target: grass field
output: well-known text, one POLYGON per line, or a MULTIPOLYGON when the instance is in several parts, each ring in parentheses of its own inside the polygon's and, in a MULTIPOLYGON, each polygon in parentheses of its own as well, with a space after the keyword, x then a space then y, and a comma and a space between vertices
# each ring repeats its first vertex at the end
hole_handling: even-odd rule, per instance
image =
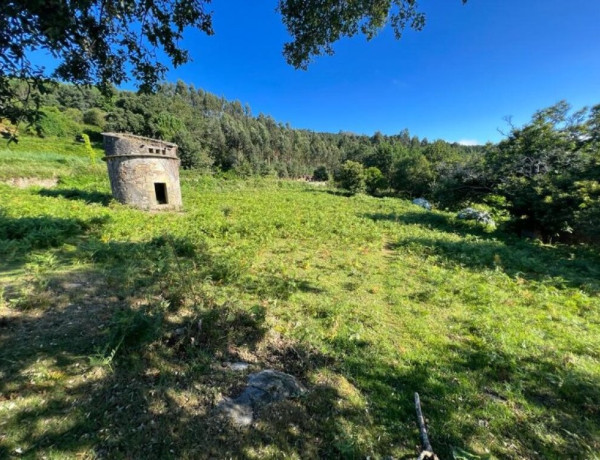
POLYGON ((58 177, 56 188, 0 186, 0 457, 53 458, 415 458, 419 441, 413 406, 413 392, 420 392, 434 447, 442 459, 452 458, 454 449, 501 458, 600 458, 600 256, 596 248, 542 245, 455 220, 451 213, 425 211, 401 199, 341 196, 332 190, 289 181, 261 180, 229 181, 183 172, 184 213, 143 213, 112 201, 104 163, 92 164, 80 148, 53 141, 51 151, 39 154, 33 146, 0 152, 0 181, 15 177, 58 177), (225 362, 251 362, 251 371, 271 367, 297 376, 309 390, 305 396, 266 407, 251 428, 233 428, 213 410, 223 396, 239 394, 248 373, 229 370, 225 362))

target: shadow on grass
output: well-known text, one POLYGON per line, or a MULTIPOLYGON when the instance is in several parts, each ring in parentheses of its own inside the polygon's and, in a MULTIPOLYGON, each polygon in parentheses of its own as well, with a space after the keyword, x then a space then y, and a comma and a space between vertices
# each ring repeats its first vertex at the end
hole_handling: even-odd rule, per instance
POLYGON ((73 200, 83 201, 87 203, 96 203, 107 207, 113 198, 112 195, 106 193, 95 191, 89 191, 77 189, 43 189, 39 191, 40 196, 49 197, 60 197, 73 200))
POLYGON ((312 193, 318 193, 322 194, 323 193, 335 196, 346 197, 351 197, 356 195, 350 192, 338 189, 320 188, 315 187, 313 188, 308 188, 303 190, 303 192, 312 193))
POLYGON ((80 236, 93 234, 95 230, 105 224, 108 218, 93 218, 86 221, 72 218, 59 218, 46 216, 24 217, 9 217, 0 210, 0 268, 4 267, 17 261, 23 262, 29 253, 34 250, 60 247, 69 242, 75 242, 80 236))
POLYGON ((389 221, 406 225, 415 225, 432 230, 437 230, 462 236, 471 235, 487 239, 494 238, 496 235, 487 231, 482 227, 471 222, 459 221, 450 220, 447 216, 433 212, 410 212, 400 213, 372 213, 362 215, 375 221, 389 221))
MULTIPOLYGON (((231 301, 219 302, 192 287, 207 279, 236 283, 238 273, 228 271, 233 265, 215 258, 204 244, 165 235, 146 242, 103 242, 92 237, 79 242, 74 258, 94 264, 84 269, 64 274, 49 275, 35 292, 3 294, 3 301, 13 306, 11 295, 46 296, 48 302, 43 307, 21 298, 17 308, 4 309, 9 313, 0 323, 0 407, 4 437, 0 445, 0 457, 8 457, 19 451, 26 456, 78 456, 82 452, 103 458, 127 457, 132 458, 251 458, 269 451, 277 455, 320 457, 365 456, 371 450, 353 440, 342 419, 355 418, 358 425, 364 412, 350 404, 340 407, 341 394, 332 382, 308 383, 312 371, 332 365, 332 359, 315 350, 268 333, 265 307, 257 305, 248 308, 231 301), (294 374, 310 391, 308 397, 276 403, 258 412, 256 422, 251 429, 235 428, 214 409, 223 395, 237 395, 246 382, 246 374, 231 370, 224 363, 250 359, 252 370, 271 368, 294 374)), ((274 282, 276 293, 313 289, 307 283, 274 282)), ((73 238, 80 231, 66 233, 73 238)), ((264 284, 277 281, 270 277, 264 284)))
MULTIPOLYGON (((455 373, 466 375, 479 389, 478 393, 486 397, 488 405, 496 405, 514 414, 524 414, 526 408, 512 400, 511 393, 521 395, 526 404, 536 408, 530 409, 527 417, 518 416, 510 423, 505 423, 503 430, 509 438, 517 440, 530 451, 530 455, 535 458, 584 458, 599 450, 600 442, 600 378, 575 366, 573 360, 553 350, 533 350, 508 354, 500 345, 474 324, 464 323, 463 327, 468 333, 468 338, 450 345, 450 349, 457 358, 453 365, 455 373)), ((580 350, 574 354, 589 355, 590 350, 580 350)), ((597 352, 594 359, 600 358, 597 352)))
POLYGON ((294 374, 306 387, 311 371, 331 364, 330 359, 314 350, 281 339, 266 341, 265 309, 257 306, 248 310, 228 303, 195 309, 192 316, 175 319, 164 306, 136 301, 138 295, 121 299, 112 295, 113 287, 107 285, 100 272, 87 271, 51 280, 56 297, 65 296, 65 305, 7 320, 0 325, 0 360, 3 372, 0 378, 0 404, 16 401, 3 418, 3 431, 10 434, 0 448, 0 456, 10 456, 18 446, 24 455, 76 455, 84 449, 101 458, 127 457, 132 458, 254 458, 266 449, 279 455, 340 456, 340 451, 363 457, 364 446, 355 446, 349 434, 344 432, 339 418, 362 416, 362 412, 351 406, 341 408, 339 391, 328 383, 315 384, 306 398, 277 403, 260 410, 253 428, 241 429, 233 426, 214 409, 221 395, 238 395, 246 380, 246 374, 233 371, 222 364, 254 356, 252 370, 271 368, 294 374), (72 298, 74 284, 79 292, 79 299, 72 298))
POLYGON ((282 300, 288 300, 294 293, 299 292, 317 294, 323 294, 327 291, 306 280, 285 276, 262 275, 257 277, 246 277, 241 281, 240 285, 244 291, 253 293, 264 298, 274 298, 282 300))
POLYGON ((375 220, 388 220, 400 224, 417 225, 430 230, 444 232, 439 236, 406 238, 390 243, 387 249, 394 250, 405 248, 426 255, 435 255, 441 257, 442 263, 474 269, 500 269, 513 278, 520 277, 525 279, 549 282, 558 287, 570 286, 584 289, 588 292, 595 293, 600 292, 600 253, 591 247, 581 246, 546 246, 497 231, 492 233, 473 223, 457 221, 453 221, 445 215, 427 212, 410 212, 403 214, 370 214, 366 216, 375 220), (445 237, 444 233, 458 235, 467 238, 458 240, 445 237))
MULTIPOLYGON (((472 439, 484 436, 482 424, 496 421, 481 418, 482 407, 498 405, 510 413, 516 404, 503 389, 513 381, 526 401, 543 409, 544 418, 518 408, 519 416, 506 416, 499 422, 506 439, 515 444, 514 458, 576 457, 582 450, 582 438, 588 446, 598 447, 600 427, 600 382, 556 356, 508 355, 470 323, 461 326, 473 339, 454 341, 450 354, 432 351, 432 359, 395 365, 377 354, 371 342, 337 337, 330 355, 268 333, 265 307, 244 308, 228 301, 219 305, 204 297, 204 306, 188 309, 183 317, 159 300, 171 296, 172 284, 159 282, 165 272, 152 273, 145 270, 145 263, 132 255, 159 251, 164 260, 171 253, 183 259, 192 258, 210 265, 210 256, 188 242, 167 237, 159 242, 100 247, 93 253, 102 260, 92 269, 55 277, 48 284, 58 304, 44 311, 25 312, 0 322, 1 403, 16 406, 5 413, 3 431, 10 435, 0 448, 0 455, 9 456, 17 446, 25 446, 24 455, 76 455, 85 449, 102 458, 205 458, 273 456, 299 456, 311 458, 359 458, 388 455, 390 446, 402 446, 404 453, 419 443, 412 399, 413 391, 420 392, 434 446, 442 458, 451 458, 451 446, 467 446, 472 439), (234 427, 214 410, 222 395, 238 395, 247 376, 231 370, 222 364, 251 358, 254 370, 272 368, 293 374, 309 389, 307 396, 274 404, 259 411, 252 427, 245 429, 234 427), (320 371, 332 372, 344 379, 311 382, 311 376, 320 371), (368 398, 368 406, 352 403, 344 386, 368 398), (126 252, 126 256, 112 263, 107 253, 126 252), (125 259, 139 269, 134 272, 123 267, 125 259), (106 276, 116 269, 118 276, 106 276)), ((164 267, 169 271, 179 264, 190 267, 184 259, 164 267)), ((492 452, 506 458, 508 451, 492 452)))
MULTIPOLYGON (((50 277, 41 289, 48 292, 51 303, 47 308, 13 311, 0 322, 0 407, 3 411, 1 457, 9 457, 19 447, 27 457, 90 455, 102 458, 242 458, 271 457, 340 458, 384 457, 397 445, 406 452, 418 444, 412 395, 415 390, 421 395, 434 446, 442 458, 451 458, 451 446, 466 446, 473 438, 485 438, 485 423, 499 423, 507 444, 514 443, 516 450, 492 452, 504 458, 571 458, 586 456, 582 446, 600 448, 599 379, 576 369, 562 357, 524 351, 516 357, 502 351, 500 345, 483 336, 475 325, 460 326, 475 339, 453 341, 450 354, 432 348, 429 359, 395 364, 368 341, 342 336, 331 340, 328 354, 270 332, 264 305, 244 306, 232 301, 218 301, 194 287, 209 279, 242 290, 234 263, 216 258, 203 243, 166 235, 144 242, 103 242, 89 237, 76 248, 80 260, 93 262, 92 268, 50 277), (232 426, 214 410, 222 395, 237 396, 246 382, 246 374, 232 371, 223 363, 242 360, 251 362, 254 370, 272 368, 293 374, 310 390, 305 397, 278 403, 260 410, 252 427, 245 429, 232 426), (527 403, 542 408, 544 412, 525 411, 504 388, 513 381, 527 403), (483 407, 498 406, 507 411, 501 421, 478 419, 483 407), (333 373, 338 377, 312 381, 316 372, 333 373), (367 397, 368 405, 353 401, 353 394, 367 397)), ((266 276, 258 285, 275 284, 274 290, 258 291, 259 296, 288 295, 299 290, 320 293, 315 287, 297 280, 278 281, 266 276)))
POLYGON ((467 339, 454 342, 445 352, 431 350, 432 359, 400 368, 378 359, 362 344, 346 343, 346 358, 342 365, 347 376, 361 391, 369 396, 371 414, 377 414, 381 433, 394 433, 393 442, 410 445, 418 440, 418 433, 411 424, 414 419, 413 392, 419 392, 427 419, 431 440, 440 458, 452 458, 452 446, 465 447, 474 439, 486 439, 489 435, 488 426, 494 425, 494 432, 503 433, 505 450, 500 443, 493 446, 491 453, 501 458, 588 458, 600 449, 600 380, 596 375, 577 368, 562 356, 532 350, 520 353, 505 353, 501 345, 490 340, 483 341, 476 330, 470 330, 467 339))
POLYGON ((487 269, 499 269, 512 277, 547 283, 558 288, 575 287, 592 294, 600 292, 600 258, 590 251, 573 248, 573 253, 566 250, 539 246, 524 241, 507 244, 499 240, 448 240, 441 238, 405 238, 389 245, 389 250, 408 249, 424 255, 434 255, 440 257, 441 264, 454 265, 476 270, 487 269))

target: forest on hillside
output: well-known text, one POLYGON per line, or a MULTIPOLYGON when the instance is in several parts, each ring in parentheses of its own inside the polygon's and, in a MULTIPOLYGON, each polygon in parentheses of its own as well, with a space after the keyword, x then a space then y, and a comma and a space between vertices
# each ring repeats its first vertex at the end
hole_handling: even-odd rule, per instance
MULTIPOLYGON (((243 177, 258 175, 286 178, 310 177, 316 180, 335 179, 337 184, 351 193, 366 192, 376 196, 389 195, 411 198, 425 197, 439 207, 455 209, 475 204, 489 211, 510 229, 522 235, 539 237, 548 241, 598 241, 600 223, 600 105, 573 112, 569 104, 564 101, 535 113, 529 123, 521 127, 508 123, 507 133, 501 143, 482 146, 465 146, 440 140, 430 141, 411 134, 405 129, 394 135, 375 134, 371 136, 343 132, 321 133, 293 128, 264 114, 254 115, 248 105, 226 99, 180 81, 160 85, 155 93, 147 94, 113 89, 108 96, 94 88, 49 82, 42 91, 34 95, 41 108, 38 119, 20 130, 37 136, 76 137, 86 132, 95 141, 101 141, 100 131, 126 132, 177 142, 183 168, 224 173, 243 177)), ((22 101, 28 89, 23 81, 12 80, 22 101)))
MULTIPOLYGON (((405 129, 392 136, 376 133, 372 136, 341 132, 334 134, 295 129, 264 114, 254 116, 249 105, 226 99, 179 81, 175 84, 163 83, 154 94, 141 94, 129 91, 113 90, 111 96, 105 97, 94 87, 80 87, 64 84, 49 85, 40 97, 42 116, 29 129, 39 136, 74 136, 92 125, 102 130, 126 132, 172 141, 178 144, 183 167, 227 171, 233 170, 240 175, 276 175, 282 178, 311 175, 317 167, 324 166, 332 173, 345 161, 351 160, 378 167, 389 176, 394 159, 421 156, 434 160, 438 157, 458 156, 478 152, 481 148, 447 143, 440 140, 433 142, 412 135, 405 129)), ((90 134, 98 136, 97 130, 92 128, 90 134)))

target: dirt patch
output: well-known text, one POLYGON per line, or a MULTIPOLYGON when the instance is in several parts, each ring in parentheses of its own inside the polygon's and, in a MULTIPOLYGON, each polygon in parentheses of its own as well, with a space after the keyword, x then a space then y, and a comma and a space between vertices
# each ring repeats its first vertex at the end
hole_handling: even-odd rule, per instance
POLYGON ((19 188, 26 188, 36 186, 48 188, 56 186, 58 183, 58 178, 43 179, 34 177, 28 178, 19 177, 21 178, 13 178, 3 181, 5 184, 19 188))

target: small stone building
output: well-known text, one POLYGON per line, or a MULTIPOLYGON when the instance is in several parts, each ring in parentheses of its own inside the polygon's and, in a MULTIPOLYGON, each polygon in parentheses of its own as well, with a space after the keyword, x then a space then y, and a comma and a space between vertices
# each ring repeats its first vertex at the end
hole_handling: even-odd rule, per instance
POLYGON ((103 133, 105 154, 104 159, 107 163, 113 197, 121 202, 145 210, 178 210, 182 208, 179 175, 180 160, 177 156, 177 145, 172 143, 134 135, 121 133, 103 133))

